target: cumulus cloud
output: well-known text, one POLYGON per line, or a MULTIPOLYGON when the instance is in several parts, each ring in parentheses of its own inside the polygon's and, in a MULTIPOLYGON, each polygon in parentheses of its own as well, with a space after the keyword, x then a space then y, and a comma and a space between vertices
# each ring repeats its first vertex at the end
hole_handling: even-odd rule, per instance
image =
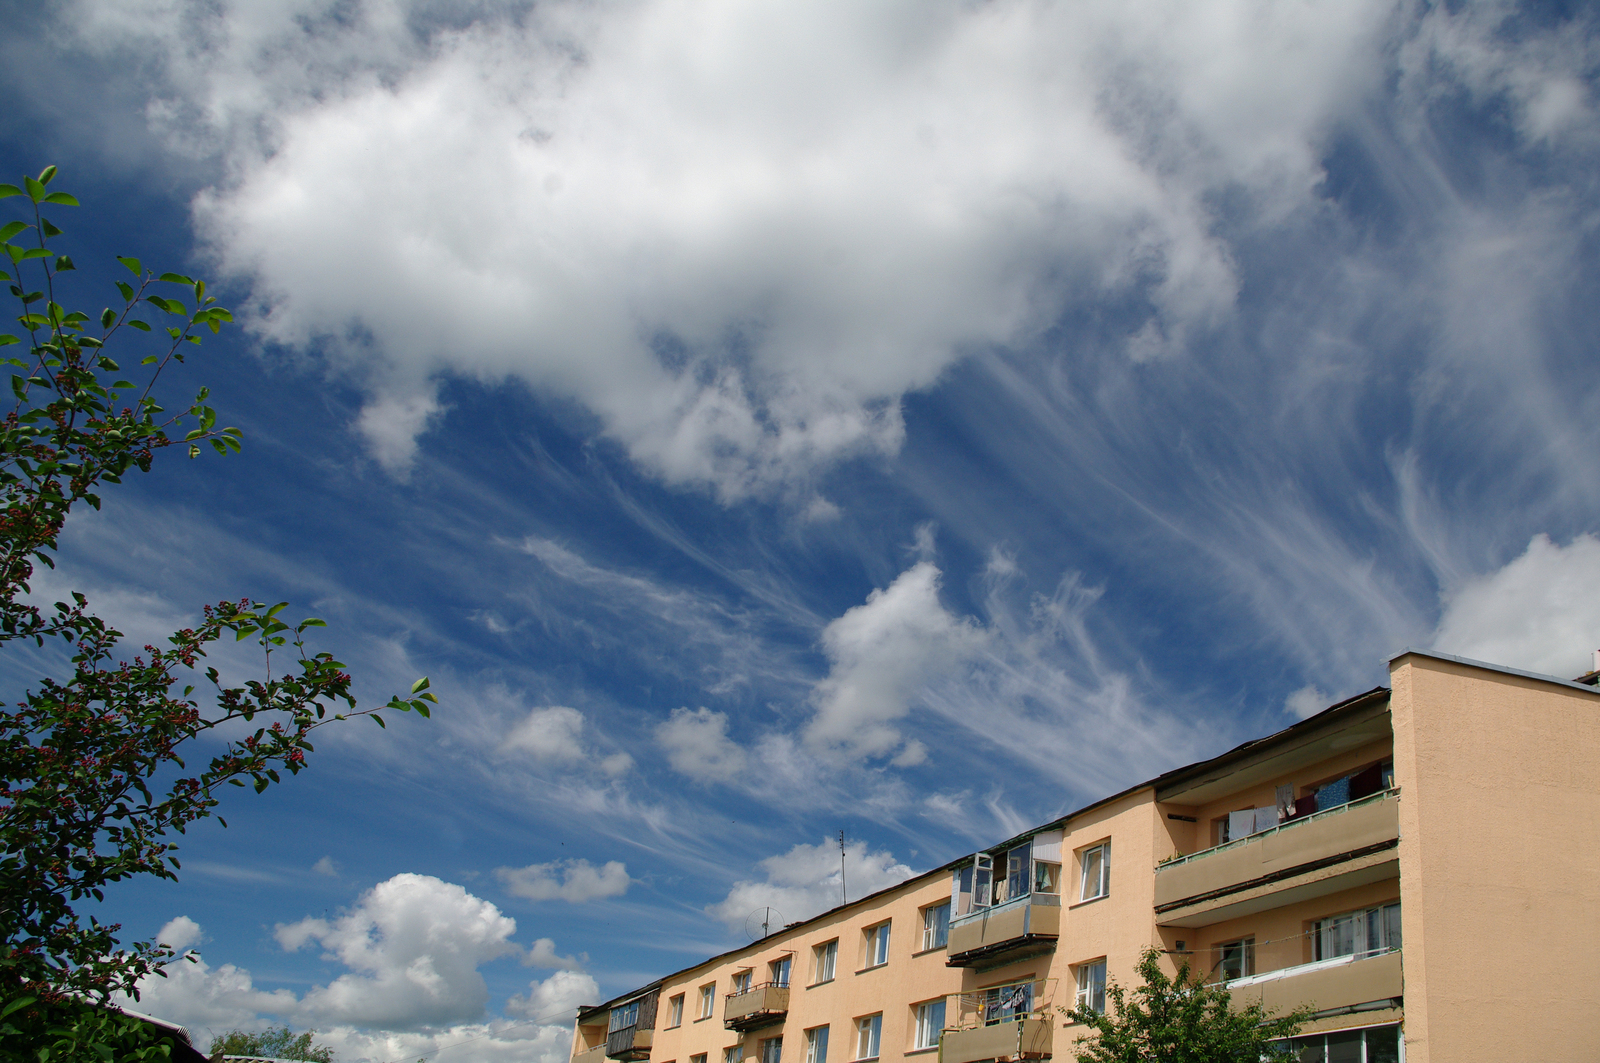
POLYGON ((175 952, 182 954, 201 942, 202 934, 200 926, 187 916, 178 916, 166 923, 157 934, 157 942, 172 948, 175 952))
POLYGON ((538 938, 523 957, 523 961, 526 966, 565 971, 580 971, 587 960, 587 952, 581 958, 563 956, 558 953, 553 938, 538 938))
POLYGON ((1375 43, 1394 18, 1392 3, 1365 0, 1260 11, 1253 1, 1052 4, 1039 0, 789 4, 655 0, 625 5, 480 5, 448 25, 426 0, 321 1, 278 7, 78 1, 68 24, 90 50, 136 48, 156 77, 151 122, 190 151, 221 155, 231 178, 196 200, 196 219, 225 272, 254 283, 258 331, 273 341, 334 351, 372 396, 357 425, 382 463, 401 471, 436 407, 425 382, 441 373, 521 379, 582 401, 641 465, 670 482, 708 484, 728 498, 773 488, 853 454, 894 452, 904 433, 899 401, 973 349, 1027 342, 1068 307, 1111 299, 1146 308, 1125 330, 1134 357, 1161 357, 1230 314, 1239 279, 1212 217, 1216 197, 1266 219, 1314 204, 1319 145, 1331 123, 1383 77, 1375 43))
MULTIPOLYGON (((249 972, 232 964, 226 964, 213 968, 195 953, 169 964, 164 968, 165 976, 151 975, 139 981, 140 996, 138 1000, 122 999, 120 1003, 147 1014, 154 1014, 194 1030, 205 1029, 253 1028, 259 1025, 261 1015, 296 1016, 300 1003, 293 993, 282 989, 270 992, 256 988, 249 972)), ((180 917, 163 928, 160 938, 177 947, 177 943, 168 939, 175 923, 188 923, 194 940, 199 940, 200 928, 185 917, 180 917)))
MULTIPOLYGON (((785 854, 765 858, 759 865, 765 877, 762 881, 740 880, 733 885, 725 899, 707 908, 708 912, 728 925, 731 931, 743 934, 746 920, 752 912, 768 907, 777 909, 786 922, 804 920, 841 904, 841 861, 837 843, 825 839, 818 845, 797 844, 785 854)), ((856 899, 914 877, 915 872, 886 851, 869 851, 864 842, 851 842, 845 847, 844 874, 848 897, 856 899)))
POLYGON ((817 712, 806 730, 806 741, 811 747, 857 757, 886 756, 901 746, 895 760, 903 766, 922 762, 927 753, 921 742, 905 743, 894 723, 907 715, 917 692, 958 668, 984 648, 985 636, 981 628, 970 620, 954 617, 939 601, 940 570, 930 561, 920 561, 885 588, 872 591, 864 604, 852 608, 825 628, 821 640, 830 662, 830 673, 813 692, 817 712))
POLYGON ((506 1009, 508 1014, 547 1023, 574 1018, 578 1006, 595 1004, 604 999, 595 980, 586 974, 563 970, 555 973, 543 981, 534 980, 525 996, 514 996, 508 999, 506 1009))
POLYGON ((524 719, 509 731, 502 746, 504 750, 526 752, 541 760, 553 760, 575 765, 585 757, 580 738, 584 725, 584 715, 573 708, 555 706, 532 710, 524 719))
POLYGON ((623 862, 611 861, 597 868, 584 858, 532 865, 522 868, 497 868, 494 873, 510 894, 536 901, 560 899, 575 903, 623 895, 631 882, 623 862))
POLYGON ((276 940, 292 952, 314 942, 350 970, 326 986, 313 987, 304 997, 297 1012, 322 1024, 357 1024, 402 1030, 476 1020, 482 1016, 489 996, 478 966, 517 949, 509 940, 516 923, 490 903, 474 896, 461 887, 423 874, 400 874, 366 891, 353 909, 333 921, 311 918, 275 928, 276 940))
POLYGON ((1299 719, 1305 719, 1327 708, 1331 703, 1328 696, 1313 685, 1307 685, 1291 693, 1285 700, 1285 710, 1299 719))
POLYGON ((729 781, 736 779, 747 769, 749 757, 727 734, 727 718, 725 714, 702 707, 695 710, 680 708, 673 710, 671 717, 656 728, 656 736, 674 770, 700 782, 729 781))
POLYGON ((1568 679, 1592 670, 1593 653, 1600 644, 1600 539, 1584 534, 1562 547, 1543 534, 1533 537, 1523 554, 1498 570, 1468 581, 1449 595, 1432 644, 1435 650, 1568 679))

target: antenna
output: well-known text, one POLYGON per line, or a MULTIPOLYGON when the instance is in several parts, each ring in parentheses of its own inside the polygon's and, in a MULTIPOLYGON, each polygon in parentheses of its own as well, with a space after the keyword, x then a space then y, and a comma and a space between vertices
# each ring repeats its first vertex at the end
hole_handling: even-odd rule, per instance
POLYGON ((747 916, 744 927, 746 935, 753 941, 759 941, 770 935, 773 925, 781 927, 785 921, 781 911, 771 907, 756 908, 747 916))
POLYGON ((841 905, 847 904, 847 896, 845 876, 845 842, 843 829, 839 830, 839 843, 841 858, 841 905))

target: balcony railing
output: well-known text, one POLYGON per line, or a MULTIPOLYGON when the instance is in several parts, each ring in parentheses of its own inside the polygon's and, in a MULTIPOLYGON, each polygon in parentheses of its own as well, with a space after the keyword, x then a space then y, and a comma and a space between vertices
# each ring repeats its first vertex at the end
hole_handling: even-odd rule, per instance
POLYGON ((978 1061, 1033 1060, 1051 1058, 1053 1050, 1053 1030, 1056 1023, 1052 1006, 1056 980, 1036 979, 955 995, 953 1010, 946 1006, 954 1024, 942 1031, 939 1044, 939 1063, 974 1063, 978 1061))
POLYGON ((946 964, 952 967, 971 967, 981 963, 986 965, 1053 949, 1059 936, 1060 924, 1060 895, 1036 893, 984 908, 950 921, 946 964))
POLYGON ((788 1012, 790 991, 787 982, 761 984, 742 992, 728 994, 725 999, 725 1029, 745 1031, 782 1022, 788 1012))
POLYGON ((1156 867, 1155 906, 1158 916, 1197 905, 1217 907, 1232 902, 1229 895, 1257 887, 1265 887, 1395 846, 1398 839, 1398 789, 1392 789, 1300 819, 1292 820, 1256 834, 1161 863, 1156 867))
POLYGON ((605 1063, 607 1046, 604 1042, 594 1047, 579 1051, 573 1055, 571 1063, 605 1063))
POLYGON ((1306 1006, 1322 1011, 1346 1008, 1381 1007, 1398 1001, 1403 995, 1400 949, 1348 955, 1289 967, 1235 979, 1225 983, 1236 1009, 1258 1002, 1270 1010, 1287 1011, 1306 1006))

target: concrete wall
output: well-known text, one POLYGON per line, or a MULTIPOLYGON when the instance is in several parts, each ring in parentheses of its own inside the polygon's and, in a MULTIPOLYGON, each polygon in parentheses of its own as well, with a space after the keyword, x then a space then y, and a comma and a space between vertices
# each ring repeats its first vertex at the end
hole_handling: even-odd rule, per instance
POLYGON ((1404 927, 1405 1031, 1407 1063, 1575 1063, 1600 1057, 1600 982, 1595 975, 1595 939, 1600 920, 1600 693, 1409 653, 1391 663, 1397 782, 1402 789, 1400 859, 1404 927))

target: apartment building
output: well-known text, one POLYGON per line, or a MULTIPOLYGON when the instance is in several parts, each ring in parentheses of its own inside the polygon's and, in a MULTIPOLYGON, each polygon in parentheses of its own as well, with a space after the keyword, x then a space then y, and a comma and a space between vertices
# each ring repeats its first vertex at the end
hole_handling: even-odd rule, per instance
POLYGON ((1594 1060, 1600 1053, 1600 983, 1592 972, 1592 941, 1600 927, 1600 671, 1571 682, 1425 652, 1406 651, 1390 662, 1390 685, 1350 698, 1285 730, 1132 787, 1053 822, 578 1013, 572 1063, 886 1063, 923 1054, 942 1063, 1070 1058, 1084 1028, 1065 1023, 1059 1005, 1104 1006, 1108 979, 1131 985, 1142 950, 1159 948, 1170 971, 1183 962, 1229 988, 1235 1000, 1316 1012, 1292 1046, 1299 1061, 1331 1063, 1594 1060))

